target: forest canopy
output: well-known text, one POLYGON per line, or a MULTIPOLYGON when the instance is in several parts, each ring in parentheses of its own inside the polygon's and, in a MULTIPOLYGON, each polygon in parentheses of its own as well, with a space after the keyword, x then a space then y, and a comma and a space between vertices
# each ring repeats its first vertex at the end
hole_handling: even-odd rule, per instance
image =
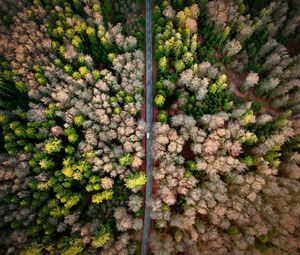
POLYGON ((300 2, 296 0, 209 0, 154 0, 147 15, 146 0, 0 0, 0 253, 28 255, 52 254, 73 255, 79 254, 126 255, 141 254, 145 210, 150 210, 151 224, 147 254, 162 255, 260 255, 296 255, 300 253, 300 17, 300 2), (153 179, 151 206, 145 207, 146 182, 153 179), (153 104, 153 125, 149 129, 146 108, 153 104), (153 157, 153 174, 149 174, 146 160, 150 150, 153 157), (152 42, 146 34, 146 21, 152 20, 152 42), (152 65, 153 84, 146 81, 147 65, 152 65), (151 43, 153 48, 153 62, 147 58, 146 50, 151 43), (146 146, 146 139, 152 139, 148 132, 153 133, 153 147, 146 146), (153 102, 146 102, 150 91, 154 92, 153 102))

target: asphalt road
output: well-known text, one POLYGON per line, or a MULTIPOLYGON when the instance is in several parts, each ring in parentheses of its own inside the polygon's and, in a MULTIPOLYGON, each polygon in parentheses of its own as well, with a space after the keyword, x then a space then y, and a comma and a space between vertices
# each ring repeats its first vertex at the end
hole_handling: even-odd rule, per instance
POLYGON ((150 236, 151 227, 150 208, 150 204, 152 196, 152 183, 153 161, 152 153, 153 137, 152 129, 153 121, 153 91, 152 68, 152 0, 146 0, 146 123, 147 129, 146 152, 146 169, 147 177, 144 213, 143 237, 142 242, 141 255, 148 255, 148 247, 150 236))

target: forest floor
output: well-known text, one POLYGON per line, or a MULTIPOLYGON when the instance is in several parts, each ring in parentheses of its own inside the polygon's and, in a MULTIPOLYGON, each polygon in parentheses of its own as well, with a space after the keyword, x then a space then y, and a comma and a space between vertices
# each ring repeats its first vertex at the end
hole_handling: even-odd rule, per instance
MULTIPOLYGON (((263 112, 271 114, 277 116, 281 113, 276 109, 272 107, 271 108, 271 104, 270 100, 257 97, 255 94, 253 89, 251 89, 246 93, 241 92, 240 89, 247 76, 247 73, 244 73, 240 74, 231 69, 227 69, 225 72, 228 78, 230 86, 230 90, 236 97, 250 100, 254 102, 257 102, 262 104, 262 108, 261 109, 263 112)), ((198 35, 198 41, 199 45, 204 43, 204 39, 202 35, 198 35)), ((219 52, 215 51, 215 57, 218 61, 222 56, 219 52)))
POLYGON ((293 41, 287 45, 288 53, 289 51, 290 56, 294 56, 297 55, 298 51, 299 53, 300 43, 300 39, 293 41))
POLYGON ((255 90, 251 89, 246 93, 241 92, 240 89, 247 75, 247 73, 239 74, 236 72, 230 69, 229 69, 225 72, 228 78, 230 85, 230 89, 232 93, 236 96, 240 98, 248 99, 254 102, 257 102, 262 104, 262 108, 261 108, 263 112, 271 114, 277 117, 280 113, 278 110, 272 107, 271 106, 270 100, 265 99, 255 96, 254 91, 255 90))

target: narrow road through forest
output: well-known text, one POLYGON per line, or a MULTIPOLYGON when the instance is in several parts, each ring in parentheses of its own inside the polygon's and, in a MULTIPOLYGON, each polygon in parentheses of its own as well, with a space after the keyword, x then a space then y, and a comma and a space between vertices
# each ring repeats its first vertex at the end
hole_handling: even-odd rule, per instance
POLYGON ((150 204, 152 196, 152 180, 153 160, 152 155, 153 135, 152 131, 153 119, 153 91, 152 68, 152 0, 146 0, 146 124, 147 128, 146 145, 146 171, 147 177, 144 214, 143 237, 142 242, 141 255, 148 255, 148 247, 150 236, 151 225, 150 210, 150 204))

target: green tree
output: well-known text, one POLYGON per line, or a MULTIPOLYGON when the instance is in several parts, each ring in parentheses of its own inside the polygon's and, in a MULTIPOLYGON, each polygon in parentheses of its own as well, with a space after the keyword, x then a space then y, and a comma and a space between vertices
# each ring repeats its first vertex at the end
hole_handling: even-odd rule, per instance
POLYGON ((159 111, 157 117, 158 121, 162 123, 167 123, 169 118, 168 119, 168 114, 167 112, 162 110, 163 111, 159 111))
POLYGON ((168 69, 168 66, 167 59, 164 55, 164 57, 160 58, 158 65, 159 72, 163 73, 167 73, 168 69))
POLYGON ((106 22, 109 22, 111 20, 112 10, 112 5, 110 0, 104 0, 102 6, 102 13, 106 22))
POLYGON ((162 108, 164 105, 165 101, 165 97, 163 95, 159 94, 155 96, 154 101, 156 107, 158 108, 162 108))
POLYGON ((181 73, 185 68, 185 64, 184 64, 183 60, 177 60, 174 64, 175 69, 177 73, 181 73))
POLYGON ((50 154, 55 153, 60 151, 62 147, 62 140, 61 140, 57 138, 52 138, 48 139, 45 143, 45 151, 50 154))
POLYGON ((119 161, 120 165, 125 166, 131 166, 131 165, 133 161, 133 156, 131 154, 127 153, 123 154, 119 159, 119 161))

